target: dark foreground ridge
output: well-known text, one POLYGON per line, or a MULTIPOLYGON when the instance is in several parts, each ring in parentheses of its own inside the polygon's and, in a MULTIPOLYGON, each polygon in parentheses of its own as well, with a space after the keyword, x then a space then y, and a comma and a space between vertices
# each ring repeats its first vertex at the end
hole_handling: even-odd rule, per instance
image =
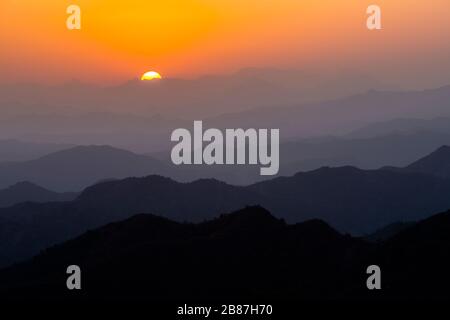
POLYGON ((440 214, 413 225, 384 242, 374 244, 346 235, 342 235, 320 220, 314 220, 292 225, 274 217, 262 207, 254 206, 199 224, 177 223, 164 218, 146 214, 139 214, 122 222, 112 223, 47 250, 28 262, 13 266, 0 272, 0 298, 5 299, 25 298, 42 299, 48 298, 93 300, 109 298, 128 299, 140 298, 155 301, 186 300, 253 299, 324 299, 328 298, 351 299, 431 298, 448 297, 450 258, 450 212, 440 214), (66 289, 66 267, 72 264, 80 265, 82 272, 82 290, 74 292, 66 289), (366 267, 372 264, 380 265, 382 272, 382 290, 369 291, 366 286, 366 267))
POLYGON ((433 163, 447 163, 447 147, 443 147, 427 158, 412 167, 420 167, 419 172, 414 172, 414 168, 387 168, 376 170, 363 170, 352 167, 323 168, 308 172, 301 172, 289 177, 281 177, 247 186, 235 186, 213 179, 202 179, 187 183, 181 183, 166 177, 154 175, 101 182, 87 188, 73 201, 36 203, 20 203, 10 207, 0 209, 0 268, 28 259, 48 247, 79 236, 88 230, 95 229, 115 221, 121 221, 141 212, 146 212, 165 217, 173 221, 197 223, 215 218, 219 212, 231 212, 249 205, 260 205, 269 210, 276 217, 284 219, 291 224, 317 218, 325 221, 342 233, 349 233, 356 236, 370 234, 393 223, 420 220, 450 208, 450 179, 444 176, 445 166, 439 167, 439 174, 433 172, 433 163), (419 164, 426 161, 427 165, 419 164))

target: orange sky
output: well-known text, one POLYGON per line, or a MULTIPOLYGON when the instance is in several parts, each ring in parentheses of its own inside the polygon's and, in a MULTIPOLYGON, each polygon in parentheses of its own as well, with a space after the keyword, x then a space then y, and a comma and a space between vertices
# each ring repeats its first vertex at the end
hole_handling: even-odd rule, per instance
POLYGON ((243 67, 254 66, 271 66, 291 68, 351 68, 372 73, 395 82, 422 74, 424 83, 450 80, 450 63, 448 57, 450 53, 450 4, 448 0, 252 0, 7 0, 0 0, 0 82, 36 81, 57 82, 78 79, 85 81, 104 83, 119 82, 138 77, 145 71, 156 70, 168 77, 193 77, 205 74, 231 72, 243 67), (367 5, 376 3, 383 9, 383 31, 370 32, 365 27, 367 5), (72 31, 66 29, 66 7, 71 4, 78 4, 82 10, 82 30, 72 31))

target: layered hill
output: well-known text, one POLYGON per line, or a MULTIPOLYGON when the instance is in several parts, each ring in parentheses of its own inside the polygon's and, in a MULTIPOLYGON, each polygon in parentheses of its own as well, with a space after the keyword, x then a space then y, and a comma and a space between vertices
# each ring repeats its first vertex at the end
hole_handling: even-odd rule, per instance
POLYGON ((429 155, 411 164, 405 168, 406 171, 411 172, 417 172, 436 176, 444 178, 450 178, 450 146, 443 146, 438 149, 429 155))
POLYGON ((107 146, 79 146, 66 149, 43 156, 37 159, 21 162, 0 163, 0 187, 6 187, 20 181, 29 181, 50 189, 68 191, 77 190, 81 190, 87 186, 104 179, 115 178, 123 178, 131 176, 143 176, 162 171, 162 164, 158 161, 147 156, 140 155, 127 151, 107 146))
POLYGON ((0 296, 4 299, 82 299, 86 300, 107 299, 141 299, 153 301, 184 301, 190 299, 204 301, 220 301, 230 299, 284 300, 347 299, 355 300, 430 299, 449 298, 450 277, 447 271, 450 266, 450 212, 438 214, 420 222, 377 244, 370 243, 354 237, 342 235, 320 220, 312 220, 296 224, 287 224, 260 207, 248 207, 203 223, 178 223, 158 216, 143 214, 90 231, 74 239, 48 249, 30 261, 0 271, 0 296), (78 264, 82 271, 82 291, 74 294, 65 288, 67 265, 78 264), (366 285, 366 268, 373 263, 381 267, 382 291, 368 291, 366 285))
POLYGON ((4 189, 0 190, 0 207, 6 207, 11 206, 18 203, 27 202, 41 202, 64 201, 70 201, 76 198, 78 194, 74 192, 70 192, 60 193, 49 190, 41 187, 35 184, 28 182, 24 181, 15 184, 4 189))
POLYGON ((0 235, 4 240, 0 245, 0 265, 5 265, 28 258, 45 248, 111 222, 122 220, 141 212, 148 212, 180 222, 199 222, 213 218, 219 213, 233 211, 248 205, 262 205, 273 213, 276 217, 285 219, 289 223, 296 223, 311 219, 322 219, 341 232, 356 235, 370 234, 387 225, 400 221, 417 221, 450 208, 450 180, 430 174, 411 172, 405 169, 399 170, 363 170, 352 167, 324 168, 308 172, 302 172, 290 177, 283 177, 247 186, 233 186, 210 178, 187 183, 182 183, 160 176, 151 176, 102 182, 85 189, 74 201, 39 203, 24 203, 0 209, 0 235))
POLYGON ((353 276, 359 267, 359 259, 352 262, 351 257, 358 257, 366 245, 356 239, 340 235, 324 222, 316 220, 294 225, 288 225, 260 207, 249 207, 200 224, 181 224, 157 216, 142 214, 134 216, 122 222, 110 224, 47 250, 30 262, 0 272, 0 296, 15 297, 32 297, 38 294, 40 298, 63 298, 69 292, 65 288, 65 270, 69 264, 77 264, 82 268, 85 279, 82 297, 89 299, 102 298, 121 298, 130 297, 157 300, 186 299, 241 298, 322 297, 346 294, 347 281, 354 283, 353 276), (15 285, 20 282, 20 288, 15 285))

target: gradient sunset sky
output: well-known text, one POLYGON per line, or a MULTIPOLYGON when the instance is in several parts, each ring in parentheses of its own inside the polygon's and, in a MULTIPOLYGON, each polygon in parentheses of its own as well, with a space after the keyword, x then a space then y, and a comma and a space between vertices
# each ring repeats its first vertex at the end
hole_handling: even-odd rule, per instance
POLYGON ((167 77, 195 77, 208 74, 233 72, 244 67, 270 67, 304 69, 357 70, 394 83, 403 83, 411 87, 430 86, 450 83, 450 4, 447 0, 221 0, 22 0, 0 0, 0 83, 33 82, 54 83, 77 79, 83 81, 109 84, 139 77, 144 71, 155 70, 167 77), (369 4, 379 4, 382 9, 383 31, 369 31, 366 27, 366 10, 369 4), (80 5, 82 12, 82 30, 71 30, 66 29, 66 8, 71 4, 80 5))

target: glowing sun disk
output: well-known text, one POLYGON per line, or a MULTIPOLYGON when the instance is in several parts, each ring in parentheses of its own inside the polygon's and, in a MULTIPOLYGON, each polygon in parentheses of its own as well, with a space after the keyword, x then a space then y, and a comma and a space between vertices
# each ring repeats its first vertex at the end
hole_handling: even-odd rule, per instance
POLYGON ((157 72, 153 71, 149 71, 149 72, 144 73, 141 78, 141 80, 145 81, 147 80, 162 79, 161 75, 157 72))

